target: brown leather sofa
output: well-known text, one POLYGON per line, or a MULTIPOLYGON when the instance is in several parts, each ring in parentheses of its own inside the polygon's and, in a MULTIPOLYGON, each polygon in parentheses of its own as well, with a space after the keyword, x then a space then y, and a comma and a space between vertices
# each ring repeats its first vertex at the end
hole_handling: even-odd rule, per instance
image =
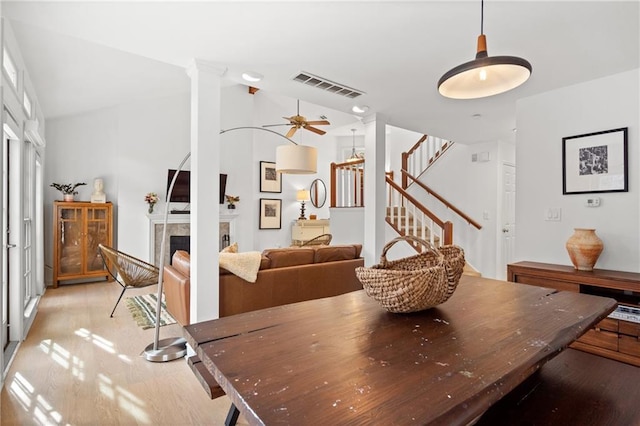
MULTIPOLYGON (((350 245, 322 246, 269 249, 263 251, 260 268, 256 282, 250 283, 220 268, 220 299, 219 312, 221 317, 292 303, 339 295, 363 288, 355 274, 355 268, 364 264, 364 260, 360 257, 362 246, 358 244, 350 245)), ((164 266, 164 290, 167 308, 177 321, 184 326, 190 324, 190 258, 188 252, 177 250, 172 258, 172 265, 164 266)))

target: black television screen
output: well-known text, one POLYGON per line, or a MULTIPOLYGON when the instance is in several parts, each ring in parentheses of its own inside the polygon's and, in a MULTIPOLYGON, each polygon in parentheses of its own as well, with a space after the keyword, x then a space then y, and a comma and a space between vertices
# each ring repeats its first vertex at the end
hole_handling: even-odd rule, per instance
MULTIPOLYGON (((177 202, 190 203, 190 171, 186 170, 181 170, 174 185, 173 191, 171 195, 171 202, 177 202)), ((225 174, 220 174, 220 182, 219 203, 224 205, 225 198, 227 175, 225 174)), ((169 169, 167 177, 167 195, 172 180, 176 172, 176 169, 169 169)))

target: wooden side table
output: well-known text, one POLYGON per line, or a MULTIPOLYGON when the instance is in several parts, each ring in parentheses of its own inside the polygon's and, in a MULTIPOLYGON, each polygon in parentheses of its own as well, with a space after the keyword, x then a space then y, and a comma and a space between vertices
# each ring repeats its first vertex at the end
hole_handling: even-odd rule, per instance
POLYGON ((293 222, 292 229, 291 244, 300 246, 307 241, 324 234, 330 234, 330 222, 328 219, 308 220, 297 220, 293 222))
MULTIPOLYGON (((508 265, 508 280, 513 282, 551 288, 563 291, 571 291, 603 296, 612 297, 629 310, 640 309, 640 273, 595 269, 591 271, 579 271, 570 266, 523 261, 508 265)), ((574 348, 630 364, 640 366, 640 323, 610 317, 602 320, 571 346, 574 348)))

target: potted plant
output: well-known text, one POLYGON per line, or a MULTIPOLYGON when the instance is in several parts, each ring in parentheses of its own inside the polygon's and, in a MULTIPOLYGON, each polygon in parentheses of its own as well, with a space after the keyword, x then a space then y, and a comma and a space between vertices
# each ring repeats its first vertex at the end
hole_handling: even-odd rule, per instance
POLYGON ((148 205, 148 213, 152 215, 154 208, 154 206, 159 200, 158 194, 154 192, 150 192, 145 195, 145 201, 148 205))
POLYGON ((228 204, 227 208, 230 209, 235 209, 235 203, 240 201, 240 197, 239 196, 225 195, 228 204))
POLYGON ((83 185, 87 184, 83 182, 72 184, 64 184, 52 183, 50 186, 62 192, 64 201, 74 201, 74 195, 78 194, 78 191, 76 191, 76 188, 83 185))

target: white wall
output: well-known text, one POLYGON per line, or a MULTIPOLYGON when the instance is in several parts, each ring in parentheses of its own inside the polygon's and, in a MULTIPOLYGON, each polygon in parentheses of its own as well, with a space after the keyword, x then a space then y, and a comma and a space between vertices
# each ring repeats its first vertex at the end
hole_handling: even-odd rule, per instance
MULTIPOLYGON (((163 211, 166 189, 167 169, 177 167, 180 161, 189 150, 189 96, 185 94, 128 104, 79 115, 49 120, 47 128, 48 151, 45 184, 53 182, 86 182, 87 186, 80 187, 76 199, 89 200, 93 188, 92 183, 94 178, 103 177, 107 201, 114 202, 114 213, 115 243, 120 249, 142 259, 148 259, 148 233, 147 206, 143 198, 147 192, 156 192, 161 200, 156 206, 157 213, 163 211)), ((60 198, 60 193, 52 188, 45 192, 46 235, 51 235, 51 206, 53 201, 60 198)), ((47 265, 52 265, 51 243, 49 243, 46 258, 47 265)))
POLYGON ((402 153, 410 150, 420 139, 423 135, 419 133, 388 125, 386 129, 387 135, 386 160, 386 171, 394 171, 394 182, 401 184, 402 180, 402 175, 400 172, 402 164, 402 153))
MULTIPOLYGON (((253 198, 257 180, 257 171, 255 165, 255 155, 253 147, 253 141, 256 131, 243 129, 223 134, 220 139, 220 172, 227 175, 226 194, 240 196, 240 202, 236 204, 236 210, 229 210, 226 203, 220 206, 220 214, 237 213, 236 224, 236 239, 240 251, 249 251, 254 249, 254 233, 249 230, 253 230, 254 218, 258 213, 253 198)), ((253 117, 255 96, 248 93, 245 86, 236 85, 222 89, 222 102, 224 106, 221 110, 221 121, 223 130, 233 128, 253 125, 253 117)))
POLYGON ((593 227, 605 246, 596 268, 640 272, 640 182, 639 117, 640 69, 631 71, 560 89, 520 100, 517 104, 517 175, 516 220, 517 224, 516 259, 571 265, 564 243, 571 236, 574 227, 593 227), (562 137, 613 129, 628 126, 629 192, 567 195, 562 194, 562 137), (548 207, 561 208, 561 222, 544 221, 544 213, 548 207), (601 206, 596 208, 585 207, 585 201, 590 195, 601 198, 601 206))
MULTIPOLYGON (((78 115, 49 120, 46 135, 49 142, 45 175, 45 185, 55 182, 86 182, 87 186, 80 187, 77 199, 90 200, 93 179, 100 177, 104 179, 107 200, 114 203, 116 242, 119 249, 142 259, 149 259, 147 206, 143 198, 147 192, 156 192, 161 199, 154 209, 155 214, 164 212, 167 174, 168 169, 177 167, 190 148, 190 94, 184 94, 134 102, 78 115)), ((240 250, 245 251, 290 245, 291 224, 300 214, 300 203, 295 200, 296 190, 309 187, 314 178, 321 178, 329 186, 329 163, 336 158, 335 138, 328 134, 322 137, 307 131, 298 131, 294 138, 297 142, 318 147, 318 173, 311 175, 283 175, 283 193, 259 193, 259 161, 275 161, 275 148, 287 141, 269 133, 252 130, 238 130, 221 135, 220 170, 228 175, 226 194, 241 196, 237 207, 236 229, 240 250), (282 200, 282 228, 278 230, 258 230, 259 198, 276 198, 282 200)), ((236 85, 222 88, 222 129, 243 126, 260 126, 265 123, 282 122, 282 116, 289 114, 267 96, 249 94, 245 86, 236 85)), ((51 217, 53 200, 61 198, 59 192, 50 187, 45 190, 45 206, 46 264, 52 265, 51 217)), ((319 210, 306 203, 306 215, 315 214, 320 218, 329 218, 329 203, 319 210)), ((220 206, 222 215, 228 212, 226 205, 220 206)), ((185 74, 185 89, 189 83, 185 74)), ((172 204, 172 208, 185 206, 172 204)))
MULTIPOLYGON (((291 240, 291 223, 300 216, 300 204, 296 199, 296 192, 300 189, 308 189, 314 179, 318 178, 322 179, 329 190, 330 163, 336 159, 336 139, 329 134, 321 136, 305 130, 298 130, 292 138, 297 143, 316 147, 318 151, 318 169, 316 174, 302 175, 282 175, 282 193, 259 193, 259 167, 260 161, 275 161, 275 151, 277 146, 288 143, 285 139, 263 132, 255 132, 253 150, 253 165, 254 175, 251 181, 253 192, 253 202, 256 208, 252 227, 254 236, 254 249, 260 251, 266 248, 290 246, 291 240), (282 199, 282 230, 259 230, 258 209, 260 198, 282 199)), ((283 123, 282 117, 290 115, 289 111, 285 112, 272 95, 267 96, 260 91, 255 94, 254 125, 260 126, 266 123, 283 123)), ((329 218, 329 206, 328 202, 320 209, 313 207, 309 201, 305 205, 305 215, 308 219, 310 214, 316 214, 318 218, 329 218)), ((285 134, 289 127, 276 127, 272 129, 285 134)), ((295 105, 294 101, 289 104, 295 105)))

